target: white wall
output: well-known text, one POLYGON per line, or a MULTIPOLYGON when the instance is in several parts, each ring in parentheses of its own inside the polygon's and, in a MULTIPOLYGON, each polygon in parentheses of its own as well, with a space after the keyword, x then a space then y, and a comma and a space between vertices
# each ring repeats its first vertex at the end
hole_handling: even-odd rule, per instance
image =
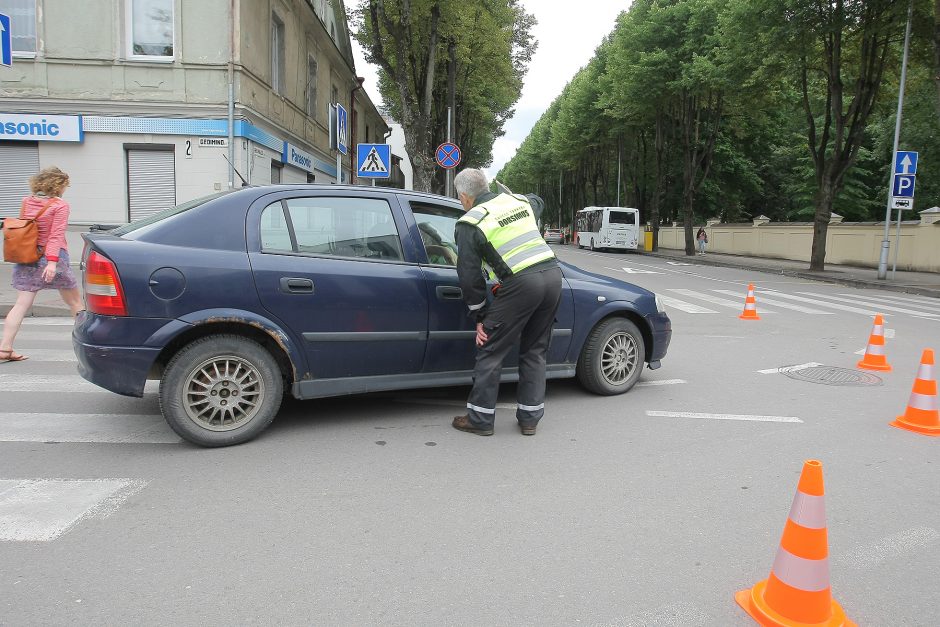
MULTIPOLYGON (((413 171, 410 159, 405 148, 405 138, 402 126, 397 123, 391 123, 390 126, 392 133, 386 142, 391 146, 391 152, 396 155, 402 158, 400 166, 405 178, 405 189, 413 190, 413 171)), ((381 139, 377 137, 377 142, 381 139)))

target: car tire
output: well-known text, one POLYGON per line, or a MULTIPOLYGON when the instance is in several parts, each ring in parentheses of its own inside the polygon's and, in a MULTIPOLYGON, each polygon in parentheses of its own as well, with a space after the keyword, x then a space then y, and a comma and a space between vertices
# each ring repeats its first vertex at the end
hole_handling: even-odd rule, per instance
POLYGON ((282 375, 273 356, 257 342, 237 335, 216 335, 199 339, 182 348, 170 361, 165 369, 159 392, 160 409, 171 428, 182 438, 199 446, 218 447, 239 444, 257 436, 272 422, 281 404, 284 388, 282 375))
POLYGON ((582 349, 577 365, 577 377, 582 386, 591 392, 601 395, 615 395, 625 393, 631 389, 640 377, 645 363, 645 345, 642 334, 634 323, 624 318, 609 318, 596 326, 591 332, 582 349))

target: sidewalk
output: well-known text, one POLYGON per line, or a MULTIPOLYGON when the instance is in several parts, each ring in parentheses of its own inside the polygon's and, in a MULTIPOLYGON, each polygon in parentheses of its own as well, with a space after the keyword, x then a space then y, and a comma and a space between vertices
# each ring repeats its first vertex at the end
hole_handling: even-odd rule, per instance
POLYGON ((940 274, 927 272, 897 271, 893 280, 889 263, 887 280, 878 280, 876 269, 842 265, 828 264, 823 272, 812 272, 808 270, 809 262, 742 256, 708 252, 703 256, 697 254, 689 257, 681 250, 661 249, 656 252, 640 251, 640 254, 672 260, 703 265, 709 265, 751 270, 863 288, 878 289, 940 298, 940 274))

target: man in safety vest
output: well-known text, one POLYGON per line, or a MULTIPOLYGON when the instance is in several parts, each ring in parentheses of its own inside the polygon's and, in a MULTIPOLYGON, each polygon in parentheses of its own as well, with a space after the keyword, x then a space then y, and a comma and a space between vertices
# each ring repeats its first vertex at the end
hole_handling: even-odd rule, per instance
POLYGON ((476 343, 478 348, 474 373, 474 384, 467 404, 468 414, 453 418, 453 428, 479 435, 492 435, 502 364, 509 351, 519 342, 520 348, 516 418, 524 435, 534 435, 537 424, 544 414, 546 356, 556 313, 561 298, 562 274, 553 252, 542 237, 537 222, 536 209, 541 212, 542 202, 539 197, 490 192, 485 175, 481 170, 467 168, 456 175, 454 182, 456 192, 466 212, 456 224, 455 233, 458 250, 457 271, 464 299, 477 321, 476 343), (494 299, 489 305, 486 279, 482 270, 483 265, 500 283, 493 288, 494 299))

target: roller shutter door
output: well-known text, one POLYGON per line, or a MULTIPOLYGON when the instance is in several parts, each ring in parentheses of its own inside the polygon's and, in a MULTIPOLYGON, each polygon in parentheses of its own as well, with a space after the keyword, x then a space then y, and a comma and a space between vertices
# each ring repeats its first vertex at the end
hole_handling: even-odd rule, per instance
POLYGON ((16 143, 0 143, 0 217, 17 216, 19 212, 23 197, 31 193, 29 186, 28 179, 39 172, 39 162, 38 143, 16 143))
POLYGON ((175 184, 175 158, 173 150, 145 150, 127 149, 128 175, 128 193, 130 221, 135 221, 176 205, 175 184))

